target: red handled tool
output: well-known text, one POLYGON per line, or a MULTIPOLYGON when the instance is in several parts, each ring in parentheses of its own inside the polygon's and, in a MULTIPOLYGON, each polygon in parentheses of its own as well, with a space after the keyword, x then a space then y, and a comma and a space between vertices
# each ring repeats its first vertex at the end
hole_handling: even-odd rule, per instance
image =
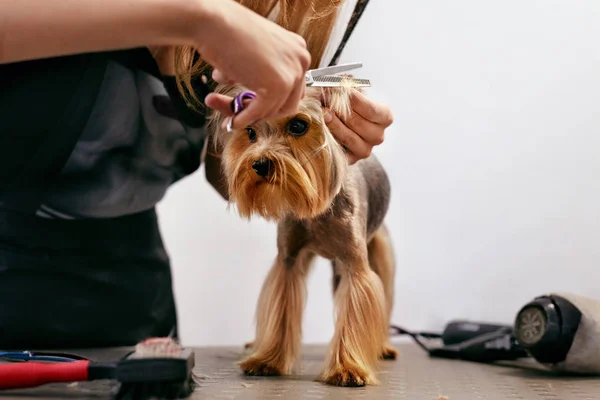
POLYGON ((192 393, 194 384, 192 374, 195 360, 193 350, 180 347, 170 338, 150 338, 137 345, 134 351, 119 361, 106 363, 97 362, 73 355, 63 354, 23 352, 0 352, 0 358, 10 361, 0 365, 0 390, 10 389, 29 388, 51 383, 89 381, 103 379, 118 381, 121 385, 117 399, 132 398, 141 399, 158 397, 179 398, 187 397, 192 393))
POLYGON ((106 367, 100 367, 88 360, 78 360, 71 362, 61 362, 49 363, 32 361, 0 364, 0 389, 10 389, 34 387, 50 383, 65 382, 78 382, 99 379, 112 379, 112 376, 105 376, 106 372, 106 367))

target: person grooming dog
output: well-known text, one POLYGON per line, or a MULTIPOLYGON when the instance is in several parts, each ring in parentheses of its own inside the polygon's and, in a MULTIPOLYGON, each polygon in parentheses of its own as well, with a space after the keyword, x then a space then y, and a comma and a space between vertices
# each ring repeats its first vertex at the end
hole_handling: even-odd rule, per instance
MULTIPOLYGON (((132 345, 149 336, 177 335, 177 315, 172 291, 170 263, 161 238, 155 208, 171 185, 197 171, 206 142, 205 119, 209 108, 222 112, 229 107, 230 99, 211 92, 218 82, 237 82, 258 94, 256 101, 235 119, 236 129, 257 121, 294 114, 304 94, 304 74, 324 52, 342 2, 317 0, 272 1, 256 0, 87 0, 8 0, 0 3, 0 181, 0 348, 42 348, 132 345), (307 12, 297 12, 301 4, 307 12)), ((327 120, 332 134, 343 143, 352 162, 370 155, 372 147, 383 142, 385 128, 392 123, 390 109, 361 95, 352 96, 352 116, 344 122, 332 113, 327 120)), ((222 179, 208 172, 220 159, 206 157, 207 180, 222 194, 222 179)))

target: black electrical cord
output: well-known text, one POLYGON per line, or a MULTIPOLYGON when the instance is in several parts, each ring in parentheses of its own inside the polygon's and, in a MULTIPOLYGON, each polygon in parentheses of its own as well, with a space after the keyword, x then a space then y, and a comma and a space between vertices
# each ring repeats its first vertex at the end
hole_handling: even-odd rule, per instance
POLYGON ((411 337, 416 343, 418 345, 429 354, 430 350, 419 338, 430 339, 441 339, 442 335, 437 333, 425 332, 411 332, 405 329, 395 325, 391 325, 390 327, 392 334, 398 336, 407 335, 411 337))

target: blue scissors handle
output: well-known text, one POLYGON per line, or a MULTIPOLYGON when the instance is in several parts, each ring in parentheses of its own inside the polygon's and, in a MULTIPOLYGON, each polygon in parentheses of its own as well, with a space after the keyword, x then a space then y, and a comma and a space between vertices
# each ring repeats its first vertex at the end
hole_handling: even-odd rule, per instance
POLYGON ((0 359, 4 359, 10 361, 37 361, 60 362, 71 362, 79 360, 85 360, 85 358, 70 354, 56 353, 33 352, 29 351, 0 351, 0 359))

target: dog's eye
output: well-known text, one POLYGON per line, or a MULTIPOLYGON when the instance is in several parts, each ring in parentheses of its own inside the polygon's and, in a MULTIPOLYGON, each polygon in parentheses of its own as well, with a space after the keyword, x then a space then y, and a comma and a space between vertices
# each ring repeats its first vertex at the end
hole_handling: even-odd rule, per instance
POLYGON ((249 139, 251 142, 255 142, 256 140, 256 133, 254 129, 250 127, 248 127, 246 128, 248 135, 249 139))
POLYGON ((305 134, 307 132, 309 125, 306 121, 303 120, 298 118, 293 118, 295 119, 290 120, 287 128, 289 133, 295 136, 301 136, 305 134))

